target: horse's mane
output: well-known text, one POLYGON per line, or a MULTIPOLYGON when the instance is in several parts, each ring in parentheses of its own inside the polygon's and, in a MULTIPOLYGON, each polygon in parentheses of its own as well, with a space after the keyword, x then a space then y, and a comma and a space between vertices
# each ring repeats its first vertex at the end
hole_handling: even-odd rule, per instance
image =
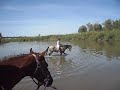
POLYGON ((72 45, 62 45, 63 47, 67 48, 72 45))
POLYGON ((20 54, 18 55, 9 56, 3 57, 4 58, 0 59, 0 62, 5 62, 3 61, 8 62, 9 61, 18 59, 23 58, 28 55, 30 54, 20 54))

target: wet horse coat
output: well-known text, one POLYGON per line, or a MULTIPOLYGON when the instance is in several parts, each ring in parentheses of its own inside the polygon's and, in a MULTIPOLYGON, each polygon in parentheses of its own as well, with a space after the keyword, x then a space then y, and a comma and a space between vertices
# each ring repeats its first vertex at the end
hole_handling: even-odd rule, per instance
POLYGON ((26 76, 29 76, 33 78, 37 78, 35 79, 42 84, 40 85, 44 84, 44 86, 46 82, 44 82, 44 80, 49 78, 48 84, 45 86, 50 86, 52 84, 53 80, 49 71, 48 70, 48 65, 45 60, 44 56, 46 52, 47 48, 44 52, 40 53, 34 53, 31 48, 30 53, 31 54, 26 54, 11 58, 7 59, 9 60, 4 60, 0 62, 0 90, 12 90, 13 87, 22 79, 26 76), (37 65, 38 62, 40 66, 40 68, 37 67, 38 63, 37 65))

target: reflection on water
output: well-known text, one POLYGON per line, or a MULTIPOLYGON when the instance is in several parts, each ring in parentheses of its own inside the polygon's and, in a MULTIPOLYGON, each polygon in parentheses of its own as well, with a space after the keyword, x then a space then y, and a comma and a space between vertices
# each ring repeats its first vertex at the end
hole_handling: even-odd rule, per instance
POLYGON ((120 42, 97 42, 85 41, 81 41, 79 42, 75 42, 75 44, 80 46, 80 48, 82 48, 84 50, 89 51, 96 54, 105 54, 108 59, 106 60, 112 60, 112 58, 115 58, 120 59, 120 42))
POLYGON ((66 60, 66 56, 62 55, 64 56, 56 55, 52 55, 54 56, 46 56, 46 61, 47 59, 49 66, 50 64, 50 69, 53 74, 54 72, 53 77, 58 78, 59 78, 66 75, 68 72, 69 74, 69 72, 72 68, 74 64, 72 61, 73 60, 67 59, 66 60))

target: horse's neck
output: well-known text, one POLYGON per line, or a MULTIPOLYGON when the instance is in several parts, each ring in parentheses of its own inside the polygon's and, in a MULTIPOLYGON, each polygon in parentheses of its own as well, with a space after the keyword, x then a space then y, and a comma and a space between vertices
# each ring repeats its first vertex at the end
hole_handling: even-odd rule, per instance
POLYGON ((63 46, 67 49, 68 47, 69 49, 69 45, 68 45, 63 46))
POLYGON ((26 76, 24 72, 19 71, 19 72, 16 76, 15 78, 14 76, 14 81, 11 82, 11 86, 12 88, 19 82, 26 76))
POLYGON ((32 61, 34 57, 31 56, 33 55, 27 55, 29 56, 15 58, 7 60, 2 61, 1 60, 0 65, 5 65, 14 66, 20 68, 22 68, 27 65, 31 63, 32 63, 32 61))
MULTIPOLYGON (((28 56, 21 58, 18 59, 17 57, 17 60, 13 60, 12 62, 12 60, 4 61, 0 63, 0 67, 3 67, 4 71, 4 73, 0 73, 1 77, 0 78, 1 78, 0 80, 2 80, 4 81, 2 82, 6 82, 2 84, 5 84, 5 87, 7 83, 8 85, 7 86, 12 88, 13 87, 22 79, 29 74, 25 71, 29 71, 29 73, 32 67, 30 68, 29 68, 32 64, 34 61, 34 57, 31 56, 33 55, 30 56, 28 56), (5 78, 2 79, 2 77, 7 77, 5 78), (10 78, 9 76, 10 74, 10 78)), ((2 70, 1 68, 0 70, 2 70)))
POLYGON ((27 67, 31 64, 32 64, 33 61, 34 63, 33 59, 34 61, 34 57, 31 55, 28 57, 26 57, 21 60, 19 67, 22 68, 27 67))
POLYGON ((34 65, 35 67, 34 63, 35 65, 34 61, 35 62, 34 58, 31 54, 30 56, 26 57, 23 58, 19 64, 20 72, 20 74, 18 76, 18 81, 16 82, 18 82, 23 78, 26 76, 31 76, 31 75, 33 72, 34 67, 33 69, 34 65), (22 63, 21 64, 21 62, 22 62, 22 63))

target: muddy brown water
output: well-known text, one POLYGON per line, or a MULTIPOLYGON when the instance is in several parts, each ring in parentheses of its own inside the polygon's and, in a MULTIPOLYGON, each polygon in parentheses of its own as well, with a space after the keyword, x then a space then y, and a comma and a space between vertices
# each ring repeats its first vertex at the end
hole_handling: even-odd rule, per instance
MULTIPOLYGON (((51 73, 54 80, 53 86, 56 86, 58 90, 120 90, 120 44, 119 42, 105 43, 85 42, 79 42, 73 43, 67 42, 63 42, 63 44, 71 44, 72 46, 72 51, 66 50, 67 55, 64 55, 60 56, 59 53, 53 53, 53 55, 51 56, 45 56, 46 60, 49 65, 49 70, 51 73)), ((0 58, 4 58, 2 57, 7 56, 17 55, 23 53, 29 53, 29 49, 33 47, 33 51, 40 52, 44 51, 48 46, 57 44, 54 42, 10 42, 12 43, 8 43, 0 45, 0 58)), ((32 78, 26 77, 20 81, 13 89, 14 90, 35 90, 37 87, 31 79, 32 78)), ((50 87, 45 90, 55 90, 50 87)), ((40 87, 40 90, 44 90, 44 86, 40 87)))

